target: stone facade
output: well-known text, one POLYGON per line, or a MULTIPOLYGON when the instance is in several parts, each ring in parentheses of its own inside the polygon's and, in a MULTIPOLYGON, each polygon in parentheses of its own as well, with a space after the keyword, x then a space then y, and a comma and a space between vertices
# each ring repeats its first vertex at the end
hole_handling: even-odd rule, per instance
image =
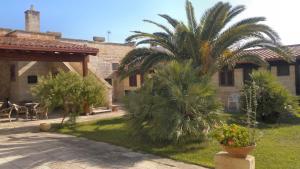
POLYGON ((272 74, 275 75, 282 84, 284 86, 293 94, 296 95, 296 80, 295 67, 294 65, 290 65, 289 68, 289 72, 290 72, 288 76, 277 76, 277 71, 277 67, 276 66, 272 66, 271 69, 272 74))
MULTIPOLYGON (((53 41, 53 40, 82 45, 99 49, 97 56, 90 56, 88 65, 90 73, 94 74, 99 80, 105 84, 108 90, 108 97, 111 105, 113 101, 120 101, 127 91, 135 90, 141 86, 141 76, 137 74, 137 86, 129 86, 129 78, 125 78, 124 80, 120 80, 116 72, 117 67, 120 62, 128 52, 135 48, 135 46, 131 44, 109 43, 104 42, 105 39, 100 37, 94 37, 92 41, 86 40, 62 38, 60 32, 48 32, 44 33, 40 32, 40 13, 32 8, 25 12, 25 30, 13 30, 0 28, 0 36, 4 36, 8 34, 14 37, 32 39, 40 39, 53 41)), ((0 61, 0 76, 1 80, 0 99, 2 100, 8 97, 13 101, 18 102, 33 100, 30 89, 33 84, 28 84, 28 76, 42 76, 51 73, 56 73, 59 69, 67 71, 73 71, 82 75, 82 67, 81 63, 71 62, 73 63, 65 63, 59 62, 55 63, 39 62, 16 62, 0 61), (15 65, 16 73, 16 79, 12 81, 10 78, 10 65, 15 65)), ((229 96, 235 93, 239 93, 243 84, 243 68, 236 68, 234 71, 234 86, 219 86, 219 73, 216 73, 211 80, 218 90, 218 96, 223 102, 226 108, 228 108, 228 100, 229 96)), ((295 66, 290 64, 290 74, 287 76, 278 76, 279 81, 294 94, 296 94, 295 66)), ((277 75, 277 68, 275 64, 271 68, 271 72, 275 75, 277 75)))
MULTIPOLYGON (((234 70, 234 85, 232 86, 221 86, 219 83, 219 73, 216 73, 212 78, 212 84, 216 86, 218 96, 223 103, 225 108, 225 109, 230 110, 229 106, 228 105, 228 98, 233 94, 239 94, 242 87, 244 83, 243 78, 243 68, 237 68, 235 69, 234 70)), ((277 76, 277 66, 272 65, 270 69, 271 73, 278 78, 279 82, 281 82, 283 86, 285 86, 292 94, 296 95, 296 87, 295 66, 290 64, 289 69, 289 75, 285 76, 277 76)))
POLYGON ((31 87, 37 83, 31 83, 30 83, 28 78, 33 77, 37 77, 37 82, 41 76, 45 76, 51 73, 53 74, 56 73, 61 70, 66 71, 68 71, 67 67, 62 64, 64 63, 58 62, 38 62, 32 61, 34 62, 10 62, 9 66, 10 65, 14 65, 16 76, 14 81, 9 78, 10 76, 9 68, 7 69, 8 71, 6 75, 6 79, 8 79, 7 83, 8 81, 9 87, 8 88, 9 94, 5 95, 13 102, 20 103, 20 102, 24 102, 33 101, 34 99, 31 93, 31 87))
MULTIPOLYGON (((0 28, 0 36, 4 36, 9 35, 14 37, 30 39, 38 39, 54 41, 60 41, 75 44, 85 45, 91 47, 99 49, 99 52, 97 56, 90 56, 88 65, 90 73, 95 75, 98 79, 106 85, 108 92, 108 99, 111 106, 113 100, 119 100, 125 94, 125 90, 131 90, 134 88, 126 88, 128 80, 120 81, 113 69, 113 64, 119 64, 122 59, 128 52, 134 48, 134 46, 129 44, 109 43, 104 43, 105 39, 101 37, 94 37, 93 41, 73 39, 61 38, 61 33, 57 32, 45 32, 47 33, 40 32, 40 12, 35 10, 33 6, 25 12, 25 30, 16 30, 0 28), (111 81, 111 84, 107 83, 111 81)), ((81 63, 74 62, 70 63, 30 62, 0 62, 1 70, 0 74, 1 82, 0 99, 10 98, 14 102, 20 102, 33 100, 30 89, 35 84, 29 84, 28 81, 29 76, 34 76, 39 77, 58 71, 58 69, 77 72, 78 74, 82 75, 82 67, 81 63), (12 82, 10 79, 10 64, 15 65, 16 78, 12 82)))
MULTIPOLYGON (((94 41, 71 39, 62 38, 58 40, 65 42, 73 43, 77 44, 86 45, 90 47, 97 48, 99 49, 99 53, 95 56, 90 56, 88 66, 91 73, 95 74, 98 78, 102 79, 110 80, 113 84, 105 84, 111 87, 111 91, 109 90, 111 97, 111 102, 115 101, 116 102, 120 101, 125 94, 125 90, 134 90, 140 86, 140 80, 138 74, 138 83, 137 87, 129 87, 129 82, 128 77, 121 81, 116 74, 116 70, 113 70, 113 64, 119 64, 126 54, 134 48, 134 46, 130 44, 109 43, 94 41)), ((70 63, 70 65, 78 71, 76 72, 82 72, 81 70, 82 68, 80 63, 70 63)))
POLYGON ((240 90, 243 84, 243 70, 241 69, 235 69, 234 72, 234 85, 232 86, 220 86, 219 83, 219 73, 214 74, 214 75, 212 78, 212 84, 216 86, 217 90, 217 92, 218 96, 223 103, 226 108, 228 107, 227 102, 228 104, 228 98, 231 94, 235 93, 239 93, 240 90))

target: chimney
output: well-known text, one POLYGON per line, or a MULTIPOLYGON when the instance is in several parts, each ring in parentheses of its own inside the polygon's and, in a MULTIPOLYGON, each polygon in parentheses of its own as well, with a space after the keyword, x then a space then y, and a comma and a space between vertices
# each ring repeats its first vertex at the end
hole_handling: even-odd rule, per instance
POLYGON ((31 5, 30 9, 25 11, 25 30, 27 31, 36 32, 40 32, 40 13, 39 11, 35 11, 34 7, 35 6, 31 5))
POLYGON ((105 42, 105 38, 103 37, 93 36, 93 41, 98 42, 105 42))

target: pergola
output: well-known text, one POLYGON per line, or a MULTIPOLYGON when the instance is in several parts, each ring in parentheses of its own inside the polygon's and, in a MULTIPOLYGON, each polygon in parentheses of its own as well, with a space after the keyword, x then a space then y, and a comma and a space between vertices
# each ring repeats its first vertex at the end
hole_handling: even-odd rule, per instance
MULTIPOLYGON (((82 75, 87 77, 88 73, 88 67, 89 55, 95 56, 98 52, 98 48, 92 48, 85 45, 81 45, 63 42, 56 40, 34 39, 28 38, 8 37, 4 36, 0 38, 0 60, 11 61, 33 61, 56 62, 82 62, 82 75)), ((85 103, 84 108, 85 113, 89 113, 89 107, 85 103)))
POLYGON ((94 56, 98 53, 98 49, 96 48, 87 47, 86 45, 81 45, 69 43, 62 42, 57 40, 30 39, 30 38, 4 37, 0 37, 0 60, 11 61, 33 61, 56 62, 81 62, 82 64, 83 76, 86 76, 88 73, 88 67, 89 55, 94 55, 94 56))

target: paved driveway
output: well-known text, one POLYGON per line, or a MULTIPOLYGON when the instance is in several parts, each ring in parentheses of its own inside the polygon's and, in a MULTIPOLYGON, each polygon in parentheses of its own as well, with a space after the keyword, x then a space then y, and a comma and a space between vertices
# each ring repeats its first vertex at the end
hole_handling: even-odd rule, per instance
POLYGON ((178 168, 183 169, 205 169, 201 167, 158 157, 153 155, 133 152, 127 149, 105 143, 92 141, 67 135, 48 133, 39 133, 37 126, 27 124, 22 127, 20 123, 14 127, 4 127, 0 125, 0 169, 103 169, 131 168, 134 169, 174 169, 178 168))

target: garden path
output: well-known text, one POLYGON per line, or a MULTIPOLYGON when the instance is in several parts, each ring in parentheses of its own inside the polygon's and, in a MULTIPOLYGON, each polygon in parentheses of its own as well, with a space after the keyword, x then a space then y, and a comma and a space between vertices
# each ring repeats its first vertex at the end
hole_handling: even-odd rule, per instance
MULTIPOLYGON (((124 169, 195 169, 205 169, 202 167, 198 166, 163 158, 156 156, 132 151, 128 149, 101 142, 97 142, 68 135, 49 133, 42 133, 38 131, 38 126, 41 121, 30 121, 25 122, 19 121, 20 122, 4 123, 0 123, 0 168, 3 169, 124 169)), ((124 112, 120 111, 117 112, 107 113, 91 116, 79 117, 80 122, 105 118, 110 118, 124 115, 124 112)), ((43 122, 59 122, 60 119, 44 120, 43 122)))

